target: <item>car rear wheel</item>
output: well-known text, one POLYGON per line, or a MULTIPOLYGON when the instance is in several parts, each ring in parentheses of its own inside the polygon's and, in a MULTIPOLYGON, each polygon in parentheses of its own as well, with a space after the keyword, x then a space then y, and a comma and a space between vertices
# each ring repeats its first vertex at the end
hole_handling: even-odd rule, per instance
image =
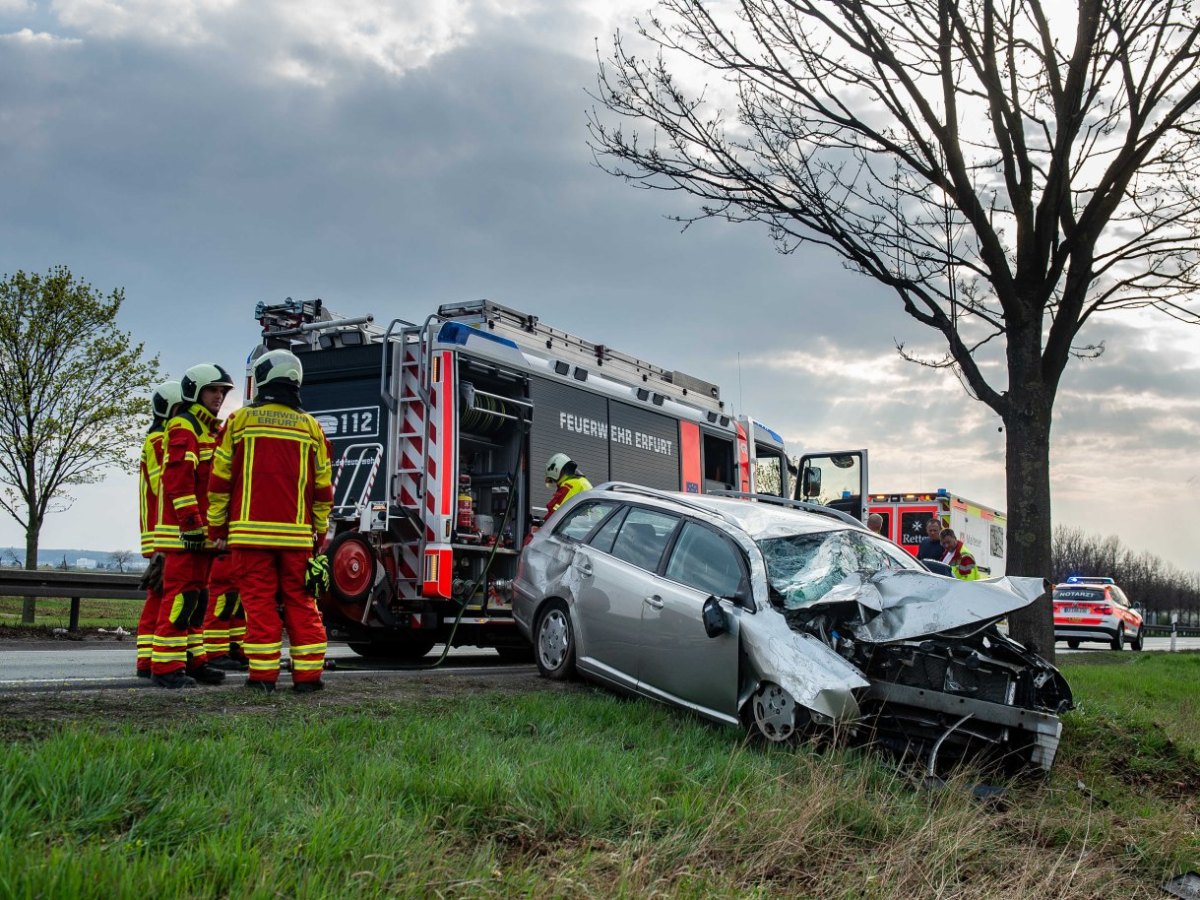
POLYGON ((1141 651, 1144 646, 1144 628, 1140 626, 1131 644, 1131 649, 1135 651, 1141 651))
POLYGON ((750 701, 754 724, 759 735, 770 742, 783 742, 792 738, 796 730, 796 705, 790 694, 779 685, 769 682, 763 682, 756 691, 750 701))
POLYGON ((1068 647, 1073 650, 1078 649, 1080 645, 1080 641, 1077 639, 1068 639, 1067 642, 1068 647))
POLYGON ((552 601, 541 614, 538 620, 534 636, 535 661, 541 674, 553 680, 566 680, 573 677, 575 665, 575 645, 572 625, 566 605, 560 601, 552 601))
POLYGON ((1124 628, 1123 624, 1118 630, 1110 645, 1112 650, 1119 651, 1124 650, 1125 640, 1124 628))

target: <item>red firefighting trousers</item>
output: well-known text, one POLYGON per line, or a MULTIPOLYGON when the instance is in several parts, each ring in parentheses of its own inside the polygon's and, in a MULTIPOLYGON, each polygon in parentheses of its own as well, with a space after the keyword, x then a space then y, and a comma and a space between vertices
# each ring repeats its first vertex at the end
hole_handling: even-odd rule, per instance
POLYGON ((322 619, 314 599, 305 589, 305 570, 311 551, 306 549, 267 549, 234 547, 233 562, 239 578, 241 599, 246 613, 247 629, 244 650, 249 661, 249 680, 275 682, 279 675, 283 628, 287 629, 294 683, 315 682, 321 679, 326 649, 326 635, 322 619))
POLYGON ((212 556, 206 552, 171 551, 166 553, 163 581, 163 595, 154 637, 152 656, 152 674, 166 675, 184 668, 195 669, 205 665, 203 625, 206 602, 206 587, 212 556))
POLYGON ((223 552, 214 557, 208 580, 208 600, 203 629, 205 654, 209 661, 229 655, 240 656, 246 632, 246 621, 240 598, 240 591, 231 552, 223 552))
POLYGON ((153 646, 162 599, 162 591, 147 590, 147 595, 137 627, 137 649, 136 670, 140 672, 150 672, 153 646))

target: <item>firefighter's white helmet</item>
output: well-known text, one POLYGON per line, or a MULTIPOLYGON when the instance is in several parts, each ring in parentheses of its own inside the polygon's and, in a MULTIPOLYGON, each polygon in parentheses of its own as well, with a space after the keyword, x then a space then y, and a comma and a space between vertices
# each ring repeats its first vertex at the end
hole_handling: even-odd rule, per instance
POLYGON ((183 401, 182 388, 180 381, 170 380, 155 386, 152 397, 152 411, 155 418, 166 419, 170 414, 172 409, 183 401))
POLYGON ((303 382, 303 368, 300 360, 294 353, 285 349, 276 349, 263 354, 254 361, 252 370, 254 386, 256 391, 272 381, 287 380, 298 388, 303 382))
POLYGON ((218 365, 210 363, 201 363, 187 369, 181 382, 182 399, 190 403, 198 401, 200 393, 205 387, 214 386, 231 389, 235 386, 228 372, 218 365))
POLYGON ((546 480, 548 484, 557 484, 565 469, 568 465, 572 464, 571 458, 565 454, 560 452, 551 456, 546 465, 546 480))

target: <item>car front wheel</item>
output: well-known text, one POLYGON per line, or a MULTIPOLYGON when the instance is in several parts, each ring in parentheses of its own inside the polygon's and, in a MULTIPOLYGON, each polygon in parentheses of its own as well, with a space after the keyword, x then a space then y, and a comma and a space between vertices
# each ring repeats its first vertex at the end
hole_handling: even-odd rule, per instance
POLYGON ((763 682, 751 698, 750 703, 755 729, 764 739, 773 742, 783 742, 792 738, 796 730, 796 705, 790 694, 778 684, 763 682))
POLYGON ((575 665, 575 645, 572 625, 566 605, 560 601, 553 601, 544 610, 539 617, 534 636, 534 643, 536 663, 541 674, 553 680, 566 680, 573 677, 575 665))
POLYGON ((1131 644, 1132 651, 1141 651, 1144 646, 1144 628, 1140 626, 1131 644))
POLYGON ((1068 639, 1067 642, 1068 648, 1073 650, 1078 649, 1080 645, 1080 641, 1077 639, 1068 639))
POLYGON ((1119 651, 1124 650, 1125 640, 1124 626, 1122 625, 1118 630, 1110 645, 1112 650, 1119 651))

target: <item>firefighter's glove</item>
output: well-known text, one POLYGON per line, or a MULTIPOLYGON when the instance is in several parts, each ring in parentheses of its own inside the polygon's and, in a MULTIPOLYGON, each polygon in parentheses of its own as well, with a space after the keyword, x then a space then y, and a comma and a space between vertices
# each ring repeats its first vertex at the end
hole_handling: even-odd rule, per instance
POLYGON ((139 583, 140 588, 148 591, 161 592, 163 585, 163 574, 165 563, 165 556, 161 553, 155 553, 151 558, 147 567, 139 583))
POLYGON ((328 557, 322 554, 312 557, 307 561, 305 579, 306 590, 315 597, 328 590, 330 582, 329 565, 328 557))
POLYGON ((205 529, 202 528, 191 531, 187 531, 181 532, 180 536, 184 549, 193 552, 205 550, 206 544, 206 533, 205 529))

